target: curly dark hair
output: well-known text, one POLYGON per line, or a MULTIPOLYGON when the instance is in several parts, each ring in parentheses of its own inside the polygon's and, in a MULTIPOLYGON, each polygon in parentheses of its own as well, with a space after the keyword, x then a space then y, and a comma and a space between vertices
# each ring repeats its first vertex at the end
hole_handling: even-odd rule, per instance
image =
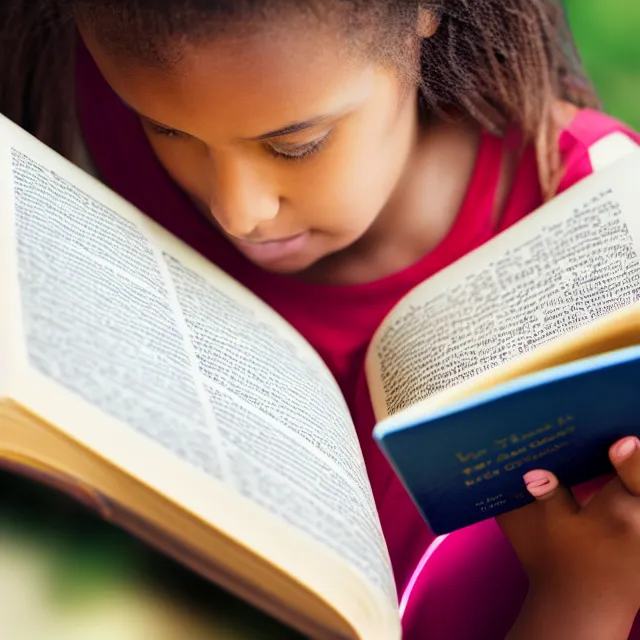
POLYGON ((419 83, 421 100, 426 110, 442 114, 464 113, 493 133, 502 134, 511 125, 518 126, 526 142, 536 144, 543 190, 550 184, 551 176, 560 166, 556 147, 551 140, 551 110, 556 100, 565 100, 579 106, 599 108, 599 102, 581 64, 559 0, 0 0, 0 110, 58 151, 68 155, 74 113, 72 97, 75 21, 79 16, 113 50, 151 64, 170 64, 170 45, 178 37, 196 42, 212 37, 218 31, 249 24, 258 25, 287 11, 311 11, 322 20, 339 10, 352 38, 367 32, 370 36, 372 53, 398 60, 402 42, 415 27, 420 7, 431 12, 439 24, 434 36, 423 39, 419 83))

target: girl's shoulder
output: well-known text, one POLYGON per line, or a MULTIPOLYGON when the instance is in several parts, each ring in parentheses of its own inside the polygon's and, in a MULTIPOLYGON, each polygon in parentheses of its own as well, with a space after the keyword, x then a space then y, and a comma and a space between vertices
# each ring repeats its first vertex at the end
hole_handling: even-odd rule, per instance
POLYGON ((583 178, 592 173, 594 169, 591 152, 595 144, 613 133, 618 132, 625 135, 636 144, 640 145, 640 134, 624 123, 614 117, 593 109, 581 109, 565 103, 558 103, 553 114, 559 148, 563 164, 563 175, 557 191, 562 192, 583 178))

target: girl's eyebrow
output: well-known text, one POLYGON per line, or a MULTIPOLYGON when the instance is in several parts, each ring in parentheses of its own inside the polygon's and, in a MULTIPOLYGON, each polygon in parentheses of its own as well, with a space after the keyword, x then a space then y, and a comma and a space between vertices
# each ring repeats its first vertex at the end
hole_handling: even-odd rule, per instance
POLYGON ((169 126, 159 122, 141 113, 121 98, 120 99, 121 103, 128 109, 132 111, 141 118, 161 128, 173 131, 185 135, 190 135, 185 132, 181 131, 169 126))
MULTIPOLYGON (((248 139, 258 141, 279 137, 305 130, 326 122, 334 120, 344 115, 353 105, 349 105, 345 108, 341 109, 335 113, 317 116, 304 121, 295 122, 282 127, 248 139)), ((131 110, 140 117, 159 127, 169 130, 175 131, 184 135, 190 135, 184 132, 159 122, 139 112, 133 107, 123 100, 121 100, 125 107, 131 110)))
POLYGON ((294 122, 278 129, 259 135, 248 139, 258 141, 287 135, 308 129, 323 123, 337 121, 362 105, 362 99, 355 99, 337 109, 332 113, 321 115, 302 121, 294 122))
POLYGON ((315 117, 308 120, 296 122, 290 124, 278 129, 257 136, 250 139, 255 140, 263 140, 287 135, 311 128, 319 124, 337 117, 338 114, 333 114, 329 115, 324 115, 315 117))

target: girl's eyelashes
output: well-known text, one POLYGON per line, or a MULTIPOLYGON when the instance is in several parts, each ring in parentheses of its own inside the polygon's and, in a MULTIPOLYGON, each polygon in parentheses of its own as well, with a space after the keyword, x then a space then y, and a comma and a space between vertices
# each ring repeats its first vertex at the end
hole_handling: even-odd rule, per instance
POLYGON ((182 137, 187 136, 183 132, 173 129, 162 126, 150 121, 147 121, 149 128, 156 134, 169 137, 182 137))
MULTIPOLYGON (((328 141, 332 133, 332 130, 321 137, 311 142, 299 145, 292 144, 279 146, 273 143, 266 144, 266 147, 270 154, 278 158, 295 161, 299 161, 310 157, 320 151, 328 141)), ((188 135, 178 130, 165 127, 151 121, 147 121, 147 124, 153 133, 159 135, 171 138, 184 138, 188 135)))
POLYGON ((275 144, 268 144, 266 149, 273 155, 278 158, 289 160, 299 161, 308 158, 317 153, 323 148, 330 138, 332 131, 330 131, 322 137, 311 142, 301 145, 287 145, 279 146, 275 144))

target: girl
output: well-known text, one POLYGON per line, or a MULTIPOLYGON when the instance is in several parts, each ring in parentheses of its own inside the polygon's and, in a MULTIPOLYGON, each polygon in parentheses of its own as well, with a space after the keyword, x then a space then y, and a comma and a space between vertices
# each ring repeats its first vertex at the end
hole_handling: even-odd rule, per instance
POLYGON ((580 66, 556 0, 7 0, 1 44, 0 110, 88 170, 258 294, 304 334, 325 359, 339 381, 356 423, 400 592, 410 594, 403 602, 406 638, 504 638, 522 610, 510 637, 626 638, 640 602, 639 482, 640 454, 611 450, 620 475, 581 511, 552 477, 537 474, 531 492, 550 490, 547 498, 505 518, 502 523, 518 557, 494 520, 449 536, 435 551, 431 534, 371 440, 373 416, 362 371, 365 348, 380 320, 409 289, 483 243, 589 173, 588 146, 613 130, 632 131, 595 110, 598 104, 580 66), (427 569, 417 568, 430 547, 427 569))

